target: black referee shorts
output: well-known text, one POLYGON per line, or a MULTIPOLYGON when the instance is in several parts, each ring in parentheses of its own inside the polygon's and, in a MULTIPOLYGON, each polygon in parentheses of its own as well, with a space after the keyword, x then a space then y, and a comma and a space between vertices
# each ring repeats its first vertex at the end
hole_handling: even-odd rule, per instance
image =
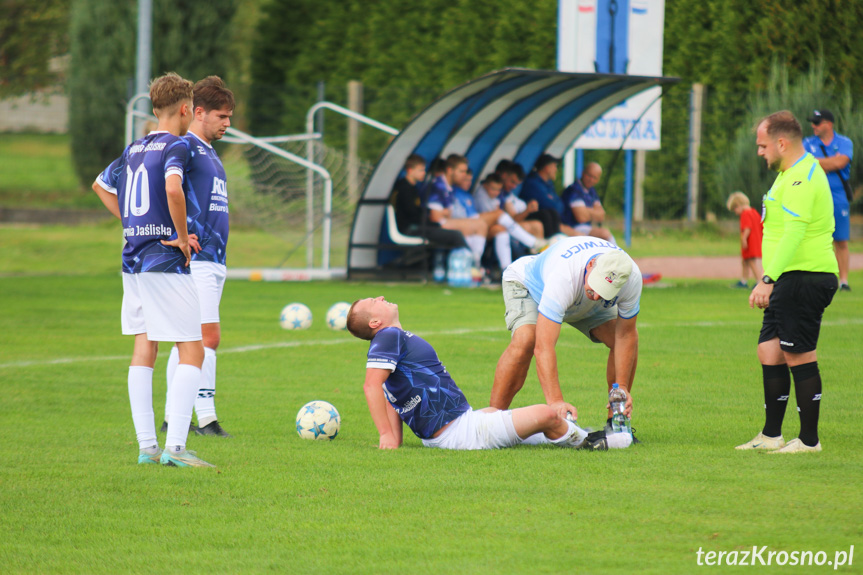
POLYGON ((793 353, 804 353, 816 350, 824 310, 829 306, 838 288, 838 278, 831 273, 792 271, 782 274, 775 283, 767 308, 764 312, 762 327, 759 338, 759 344, 779 337, 782 351, 793 353))

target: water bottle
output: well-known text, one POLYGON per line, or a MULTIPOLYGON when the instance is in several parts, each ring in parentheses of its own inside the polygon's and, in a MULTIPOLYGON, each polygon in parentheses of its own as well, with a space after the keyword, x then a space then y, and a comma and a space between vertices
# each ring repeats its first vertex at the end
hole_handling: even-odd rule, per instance
POLYGON ((443 283, 446 279, 445 253, 439 250, 434 253, 433 268, 433 280, 437 283, 443 283))
POLYGON ((613 433, 622 432, 631 433, 630 421, 624 412, 627 399, 627 393, 616 383, 614 383, 609 393, 609 403, 612 413, 612 419, 611 424, 613 433))
POLYGON ((465 248, 451 250, 448 260, 447 279, 448 284, 453 287, 466 287, 471 284, 470 268, 473 258, 469 249, 465 248))

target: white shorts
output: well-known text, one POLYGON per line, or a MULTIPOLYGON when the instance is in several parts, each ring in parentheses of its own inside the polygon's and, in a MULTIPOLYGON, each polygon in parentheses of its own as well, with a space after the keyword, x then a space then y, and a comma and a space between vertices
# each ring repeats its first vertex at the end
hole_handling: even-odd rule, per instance
POLYGON ((493 449, 510 447, 522 443, 513 426, 511 410, 488 412, 470 410, 451 422, 447 428, 436 438, 422 440, 426 447, 457 450, 472 450, 493 449))
POLYGON ((201 314, 196 287, 191 275, 170 273, 148 272, 150 273, 122 274, 124 291, 121 314, 122 334, 127 335, 134 335, 146 333, 149 341, 183 342, 201 340, 201 314))
POLYGON ((221 298, 226 278, 226 266, 208 261, 193 261, 189 264, 198 294, 201 313, 201 324, 220 323, 219 309, 221 298))

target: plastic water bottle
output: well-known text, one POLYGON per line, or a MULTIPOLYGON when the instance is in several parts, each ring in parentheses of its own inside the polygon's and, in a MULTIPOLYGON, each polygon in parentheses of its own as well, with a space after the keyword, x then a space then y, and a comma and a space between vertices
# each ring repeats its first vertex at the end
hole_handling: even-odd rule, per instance
POLYGON ((446 279, 445 255, 443 251, 438 250, 434 253, 433 268, 433 280, 437 283, 443 283, 446 279))
POLYGON ((451 251, 448 259, 447 280, 448 284, 453 287, 468 287, 471 283, 471 274, 470 269, 472 264, 473 258, 469 249, 465 248, 460 248, 451 251))
POLYGON ((618 383, 614 383, 609 393, 609 403, 612 413, 612 420, 611 424, 613 433, 622 432, 631 433, 630 421, 624 412, 627 399, 626 391, 619 387, 618 383))

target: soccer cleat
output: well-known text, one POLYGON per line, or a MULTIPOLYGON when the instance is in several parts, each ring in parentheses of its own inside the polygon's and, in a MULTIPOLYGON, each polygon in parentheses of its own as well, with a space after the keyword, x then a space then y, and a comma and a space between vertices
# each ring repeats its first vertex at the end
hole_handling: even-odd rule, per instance
POLYGON ((194 431, 199 435, 218 436, 228 438, 233 436, 227 432, 222 428, 216 419, 205 426, 201 427, 197 427, 194 431))
POLYGON ((738 288, 747 289, 749 288, 748 283, 742 280, 739 281, 732 285, 733 288, 738 288))
POLYGON ((657 272, 658 273, 652 273, 642 274, 642 281, 644 285, 655 283, 659 282, 662 278, 662 274, 657 272))
POLYGON ((785 446, 779 449, 772 451, 771 454, 786 453, 818 452, 822 451, 821 445, 819 441, 815 446, 809 446, 803 443, 798 437, 786 443, 785 446))
POLYGON ((157 448, 155 453, 148 453, 147 450, 139 450, 138 464, 159 464, 162 453, 161 449, 157 448))
POLYGON ((195 452, 186 450, 179 452, 171 452, 167 449, 161 453, 160 463, 165 466, 184 467, 216 467, 214 465, 204 461, 197 457, 195 452))
MULTIPOLYGON (((167 433, 168 425, 167 421, 163 421, 163 423, 160 429, 161 434, 162 433, 167 433)), ((189 430, 190 434, 192 432, 197 432, 197 428, 194 424, 190 422, 189 430)))
POLYGON ((774 437, 765 436, 761 431, 757 436, 748 442, 741 445, 736 446, 735 449, 740 450, 752 450, 775 451, 785 446, 785 442, 782 436, 774 437))
POLYGON ((839 290, 842 291, 846 291, 850 292, 851 290, 850 285, 846 283, 842 283, 840 286, 839 290))

